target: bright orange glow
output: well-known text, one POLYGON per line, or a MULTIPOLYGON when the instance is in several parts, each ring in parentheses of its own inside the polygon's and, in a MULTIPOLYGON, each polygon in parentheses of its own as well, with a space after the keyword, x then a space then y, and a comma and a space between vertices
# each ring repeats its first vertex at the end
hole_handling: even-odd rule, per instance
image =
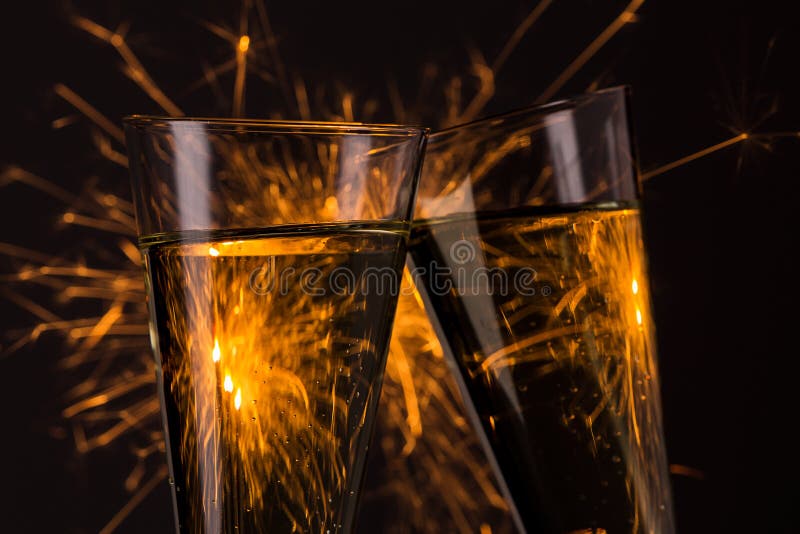
POLYGON ((637 324, 642 325, 643 321, 642 313, 640 309, 637 306, 636 312, 636 316, 637 324))
POLYGON ((338 202, 335 196, 329 196, 325 201, 325 210, 334 217, 338 214, 338 202))
POLYGON ((239 40, 238 45, 238 50, 243 53, 247 52, 249 48, 250 44, 250 39, 248 35, 242 35, 239 40))
POLYGON ((632 292, 634 295, 638 294, 639 290, 639 288, 638 281, 635 279, 633 279, 631 287, 632 287, 632 292))
POLYGON ((214 345, 212 352, 212 360, 215 362, 219 362, 221 357, 221 352, 218 340, 216 339, 215 338, 214 345))
POLYGON ((213 247, 209 247, 208 252, 210 256, 215 257, 219 256, 219 254, 220 254, 218 250, 212 246, 213 247))
POLYGON ((223 384, 223 387, 226 392, 232 392, 233 390, 233 382, 231 377, 229 373, 226 373, 223 384))
POLYGON ((241 406, 242 400, 241 388, 237 388, 237 390, 234 399, 234 405, 236 410, 239 410, 241 406))

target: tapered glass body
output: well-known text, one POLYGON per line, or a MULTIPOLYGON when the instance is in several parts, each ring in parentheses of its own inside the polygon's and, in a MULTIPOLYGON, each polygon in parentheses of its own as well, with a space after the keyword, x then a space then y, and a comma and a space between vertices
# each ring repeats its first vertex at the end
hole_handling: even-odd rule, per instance
POLYGON ((148 293, 151 327, 178 532, 302 532, 317 533, 352 532, 364 466, 382 380, 398 292, 396 288, 405 259, 413 199, 425 133, 414 128, 349 124, 239 121, 134 117, 125 122, 135 205, 148 293))

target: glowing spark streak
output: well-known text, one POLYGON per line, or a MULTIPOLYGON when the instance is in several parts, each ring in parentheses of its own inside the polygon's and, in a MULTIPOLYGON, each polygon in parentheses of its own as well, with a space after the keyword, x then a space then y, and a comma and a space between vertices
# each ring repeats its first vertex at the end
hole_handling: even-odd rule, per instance
POLYGON ((668 467, 671 474, 672 474, 685 476, 699 480, 705 480, 705 473, 698 469, 683 465, 679 464, 672 464, 668 467))
POLYGON ((342 107, 344 119, 347 122, 351 122, 354 120, 353 105, 353 98, 352 94, 348 92, 349 93, 345 93, 342 99, 342 107))
MULTIPOLYGON (((4 186, 12 182, 18 182, 23 183, 41 191, 67 204, 75 203, 77 199, 73 194, 49 181, 42 178, 16 166, 12 166, 4 169, 0 176, 0 187, 4 186)), ((32 250, 29 254, 35 254, 32 250)))
POLYGON ((120 240, 119 245, 120 249, 131 262, 138 265, 140 261, 140 254, 139 250, 131 241, 125 240, 120 240))
POLYGON ((551 4, 553 0, 541 0, 530 13, 516 29, 513 33, 492 65, 492 72, 496 75, 503 66, 516 47, 528 31, 551 4))
POLYGON ((106 404, 112 400, 118 398, 131 391, 141 386, 150 384, 152 381, 150 377, 142 375, 131 380, 127 380, 114 385, 103 392, 75 403, 66 408, 62 411, 62 415, 66 418, 70 418, 84 411, 106 404))
POLYGON ((698 151, 675 161, 653 170, 642 174, 642 180, 645 181, 649 179, 662 174, 723 149, 741 142, 749 138, 748 133, 743 133, 719 143, 698 151))
POLYGON ((477 53, 472 53, 472 69, 480 81, 479 90, 455 122, 467 122, 475 118, 495 93, 495 77, 516 47, 535 22, 539 19, 552 2, 552 0, 541 0, 530 13, 516 29, 508 40, 490 68, 477 53))
POLYGON ((250 43, 250 38, 246 35, 242 35, 238 42, 236 50, 236 74, 234 88, 233 117, 241 117, 244 110, 244 103, 245 85, 247 65, 247 53, 250 43))
POLYGON ((221 357, 221 351, 219 345, 218 340, 215 339, 214 346, 212 352, 212 360, 215 362, 219 362, 221 357))
POLYGON ((220 253, 219 252, 216 248, 212 247, 209 247, 208 252, 210 256, 215 257, 219 256, 220 253))
POLYGON ((200 24, 207 29, 212 33, 224 40, 236 44, 239 38, 232 32, 216 24, 209 21, 200 21, 200 24))
POLYGON ((632 291, 632 292, 634 295, 638 294, 639 288, 638 282, 635 278, 632 282, 632 287, 631 285, 632 291))
MULTIPOLYGON (((149 330, 145 325, 139 324, 131 325, 114 325, 106 331, 102 333, 96 333, 89 327, 73 328, 70 333, 70 337, 76 339, 98 337, 104 337, 107 335, 123 335, 140 336, 147 335, 149 330)), ((137 302, 133 297, 126 299, 117 299, 124 300, 131 302, 137 302)))
POLYGON ((619 16, 593 41, 578 56, 550 85, 535 101, 536 104, 541 104, 547 102, 590 60, 622 27, 633 19, 636 12, 644 2, 644 0, 632 0, 619 16))
POLYGON ((79 115, 75 114, 59 118, 52 121, 51 126, 54 130, 60 129, 75 123, 79 119, 79 115))
MULTIPOLYGON (((147 399, 142 402, 137 403, 133 407, 110 413, 105 412, 110 417, 118 419, 120 421, 103 433, 91 439, 87 440, 83 437, 80 443, 81 451, 85 453, 98 448, 104 447, 118 438, 127 431, 138 426, 143 422, 159 413, 160 408, 158 404, 151 399, 147 399)), ((94 417, 84 417, 85 420, 99 419, 103 414, 93 413, 94 417)))
POLYGON ((53 267, 45 265, 38 268, 38 272, 43 275, 52 276, 69 276, 93 278, 103 278, 111 280, 115 279, 118 276, 114 272, 101 269, 88 268, 82 265, 73 266, 53 267))
POLYGON ((125 73, 153 100, 161 106, 170 115, 181 116, 184 114, 179 107, 172 102, 153 80, 138 58, 128 46, 123 36, 104 27, 86 18, 79 16, 73 16, 72 23, 76 26, 113 46, 121 56, 126 65, 125 73))
POLYGON ((497 351, 489 355, 481 364, 478 372, 487 372, 494 367, 505 367, 513 364, 513 362, 503 360, 507 356, 531 346, 548 340, 570 335, 581 333, 585 330, 583 326, 576 325, 567 327, 555 328, 508 345, 497 351))
POLYGON ((307 91, 304 82, 299 78, 295 80, 295 97, 297 101, 298 109, 300 116, 303 120, 310 120, 311 116, 309 101, 307 91))
POLYGON ((104 337, 115 323, 119 320, 122 315, 122 306, 115 301, 109 308, 107 312, 103 315, 96 325, 91 328, 85 336, 85 340, 80 350, 90 350, 104 337))
POLYGON ((65 223, 79 225, 119 234, 124 235, 132 235, 134 231, 132 227, 126 225, 86 216, 73 213, 65 213, 62 219, 65 223))
POLYGON ((232 392, 233 390, 233 382, 231 377, 230 374, 226 374, 225 378, 224 379, 223 387, 226 392, 232 392))
POLYGON ((642 325, 643 319, 641 310, 637 307, 636 310, 636 320, 638 325, 642 325))
POLYGON ((478 92, 462 113, 457 117, 457 122, 467 122, 473 119, 492 97, 495 91, 494 75, 482 56, 475 51, 471 53, 472 59, 472 69, 474 73, 478 78, 480 83, 478 92))
POLYGON ((110 161, 116 163, 121 166, 127 168, 128 164, 127 156, 113 149, 110 140, 105 136, 96 131, 93 136, 94 143, 101 155, 110 161))
POLYGON ((60 318, 39 304, 33 301, 28 298, 6 289, 5 287, 0 290, 4 297, 13 302, 42 320, 50 322, 61 322, 60 318))
POLYGON ((419 403, 414 385, 412 372, 406 354, 399 342, 394 348, 392 362, 398 371, 405 401, 405 405, 407 412, 407 420, 411 434, 412 439, 407 442, 404 447, 402 453, 406 455, 410 454, 415 445, 415 438, 421 437, 423 431, 419 403))
POLYGON ((54 92, 74 107, 112 137, 120 142, 124 142, 124 135, 122 129, 120 128, 80 96, 64 84, 59 83, 54 86, 54 92))
MULTIPOLYGON (((4 288, 0 288, 0 295, 41 319, 50 323, 65 324, 71 323, 67 321, 61 321, 59 317, 30 299, 4 288)), ((29 334, 20 338, 11 345, 3 348, 0 352, 0 356, 7 356, 15 352, 30 342, 37 340, 43 331, 47 330, 47 324, 36 326, 29 334)), ((2 253, 2 243, 0 243, 0 253, 2 253)))
POLYGON ((156 474, 143 485, 139 489, 126 504, 123 508, 119 510, 105 526, 100 530, 99 534, 111 534, 124 520, 158 485, 162 483, 167 474, 166 468, 162 466, 156 474))
POLYGON ((236 410, 239 410, 241 406, 242 401, 241 388, 237 388, 237 390, 234 399, 234 405, 236 410))

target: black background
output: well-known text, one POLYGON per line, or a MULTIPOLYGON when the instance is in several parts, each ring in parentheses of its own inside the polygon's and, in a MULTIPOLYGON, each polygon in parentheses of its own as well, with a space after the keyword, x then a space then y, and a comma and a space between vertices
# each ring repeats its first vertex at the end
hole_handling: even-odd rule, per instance
MULTIPOLYGON (((797 530, 797 447, 790 438, 796 425, 796 282, 789 255, 797 243, 795 183, 800 176, 800 139, 784 138, 765 145, 752 141, 726 149, 647 181, 644 202, 660 349, 664 413, 670 462, 702 471, 704 479, 672 476, 680 532, 788 532, 797 530)), ((92 175, 107 189, 125 193, 127 176, 95 156, 85 123, 53 132, 50 121, 73 111, 51 92, 54 82, 65 82, 115 121, 126 113, 160 112, 119 70, 119 59, 109 47, 67 24, 71 9, 110 26, 131 20, 132 45, 153 75, 193 115, 221 115, 227 111, 206 92, 185 90, 201 74, 198 64, 230 58, 230 46, 198 27, 199 18, 237 24, 238 2, 131 0, 63 3, 32 1, 4 5, 2 14, 0 164, 18 164, 75 192, 92 175)), ((625 27, 558 95, 578 94, 592 82, 633 85, 635 122, 645 172, 741 132, 800 131, 800 86, 794 76, 800 49, 800 29, 789 2, 652 0, 645 3, 636 22, 625 27), (775 113, 757 125, 775 103, 775 113)), ((470 46, 492 59, 532 5, 521 1, 483 2, 319 3, 299 1, 267 4, 287 69, 305 79, 312 91, 354 89, 356 99, 377 94, 380 108, 369 120, 396 120, 385 100, 387 79, 394 79, 404 97, 416 94, 423 65, 435 65, 442 76, 467 72, 470 46)), ((97 532, 126 496, 120 479, 129 471, 124 445, 78 458, 70 438, 53 433, 71 377, 58 371, 59 340, 45 339, 0 361, 0 532, 97 532)), ((559 72, 626 4, 618 1, 565 0, 556 3, 524 39, 497 78, 497 92, 486 113, 530 104, 559 72)), ((0 189, 0 241, 69 254, 82 236, 53 227, 64 206, 41 193, 14 184, 0 189)), ((122 532, 169 532, 172 526, 165 483, 120 527, 122 532)), ((284 107, 279 92, 259 82, 248 86, 248 116, 262 117, 284 107)), ((32 319, 0 296, 0 314, 10 337, 32 319)), ((433 95, 425 119, 437 108, 433 95)), ((46 290, 26 294, 46 300, 46 290)), ((1 274, 13 266, 3 259, 1 274)), ((464 79, 467 99, 472 80, 464 79)))

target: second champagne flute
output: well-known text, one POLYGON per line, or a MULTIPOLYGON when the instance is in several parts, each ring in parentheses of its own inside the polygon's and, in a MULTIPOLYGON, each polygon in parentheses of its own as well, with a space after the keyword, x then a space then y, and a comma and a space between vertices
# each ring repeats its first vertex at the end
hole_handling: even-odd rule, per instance
POLYGON ((653 324, 638 204, 636 165, 628 124, 627 91, 616 88, 537 108, 530 108, 457 127, 431 135, 421 181, 410 247, 412 270, 429 316, 462 389, 464 399, 512 509, 518 528, 532 532, 672 533, 671 504, 662 429, 653 324))

